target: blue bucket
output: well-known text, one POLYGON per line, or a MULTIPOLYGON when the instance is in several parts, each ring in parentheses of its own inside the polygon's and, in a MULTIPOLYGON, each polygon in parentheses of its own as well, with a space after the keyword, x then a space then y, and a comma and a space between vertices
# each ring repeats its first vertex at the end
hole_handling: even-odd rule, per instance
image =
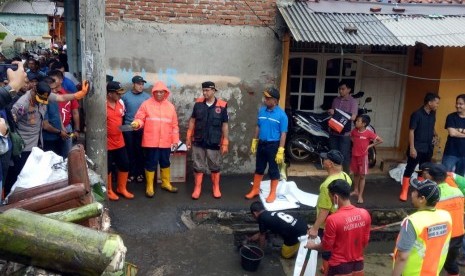
POLYGON ((241 265, 244 270, 252 272, 256 271, 258 268, 261 260, 264 256, 264 253, 262 249, 256 246, 244 246, 240 248, 241 261, 241 265))

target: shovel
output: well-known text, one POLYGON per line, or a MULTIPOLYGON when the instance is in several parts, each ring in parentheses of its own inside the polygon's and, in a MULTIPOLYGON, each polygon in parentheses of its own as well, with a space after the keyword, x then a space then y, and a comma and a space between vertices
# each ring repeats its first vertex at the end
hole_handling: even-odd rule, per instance
POLYGON ((130 125, 122 125, 118 128, 123 132, 134 131, 134 128, 130 125))

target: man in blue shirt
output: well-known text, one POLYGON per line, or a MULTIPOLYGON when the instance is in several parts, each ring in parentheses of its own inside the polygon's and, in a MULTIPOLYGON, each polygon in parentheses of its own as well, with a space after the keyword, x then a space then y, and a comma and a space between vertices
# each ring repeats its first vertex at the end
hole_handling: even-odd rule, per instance
POLYGON ((288 127, 288 119, 286 113, 278 106, 280 95, 279 91, 274 88, 270 88, 264 91, 264 106, 259 109, 257 125, 251 147, 251 153, 256 155, 256 168, 254 177, 252 190, 244 197, 251 199, 258 195, 260 190, 260 186, 265 170, 268 164, 268 173, 271 181, 270 186, 270 193, 266 200, 267 203, 272 203, 276 198, 276 191, 280 176, 278 165, 284 163, 284 149, 288 127))
MULTIPOLYGON (((144 156, 141 144, 142 144, 142 139, 143 129, 133 131, 123 132, 128 158, 130 163, 129 178, 130 181, 136 180, 140 183, 144 182, 144 156)), ((141 76, 134 76, 132 79, 133 86, 131 90, 124 94, 121 99, 124 103, 126 111, 124 118, 124 125, 130 125, 141 104, 151 96, 147 93, 144 93, 144 86, 146 82, 141 76)))

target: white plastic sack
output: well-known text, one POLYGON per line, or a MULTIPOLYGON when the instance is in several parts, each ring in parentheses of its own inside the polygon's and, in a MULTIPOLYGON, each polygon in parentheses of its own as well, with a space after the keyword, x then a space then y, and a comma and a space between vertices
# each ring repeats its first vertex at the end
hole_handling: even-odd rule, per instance
MULTIPOLYGON (((403 175, 407 164, 405 163, 399 163, 397 167, 390 170, 389 173, 390 177, 400 183, 402 182, 403 175)), ((417 178, 418 173, 414 172, 411 177, 413 178, 417 178)), ((418 170, 418 164, 415 169, 416 170, 418 170)))
MULTIPOLYGON (((308 235, 303 236, 299 237, 300 245, 298 253, 295 264, 293 276, 297 276, 301 275, 301 271, 302 271, 306 256, 309 249, 304 248, 304 247, 307 243, 308 239, 308 235)), ((312 276, 316 275, 317 265, 318 252, 315 250, 311 250, 309 259, 306 266, 304 276, 312 276)), ((318 237, 314 240, 317 244, 321 242, 319 237, 318 237)))
POLYGON ((68 178, 68 174, 66 169, 66 165, 63 165, 63 158, 51 151, 44 152, 43 150, 37 147, 34 147, 18 177, 11 190, 10 195, 17 189, 25 189, 34 187, 56 181, 68 178))

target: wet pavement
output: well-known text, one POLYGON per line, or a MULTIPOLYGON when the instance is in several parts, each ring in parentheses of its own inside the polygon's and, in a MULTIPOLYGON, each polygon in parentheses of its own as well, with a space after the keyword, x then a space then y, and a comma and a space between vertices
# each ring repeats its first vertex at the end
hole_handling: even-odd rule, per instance
MULTIPOLYGON (((201 196, 199 200, 191 200, 191 194, 193 187, 192 177, 188 175, 186 183, 174 183, 180 189, 176 195, 161 190, 158 183, 155 196, 150 199, 145 197, 145 184, 137 183, 130 183, 127 188, 135 193, 135 199, 131 200, 122 199, 107 204, 110 210, 112 230, 121 235, 128 250, 125 260, 138 266, 139 271, 138 275, 263 275, 271 276, 276 275, 293 275, 288 272, 292 269, 293 261, 282 262, 280 257, 278 248, 268 248, 257 272, 248 272, 242 269, 240 264, 241 258, 238 250, 234 243, 234 239, 230 228, 212 224, 202 224, 190 230, 181 219, 183 212, 191 210, 196 211, 214 209, 233 212, 248 212, 252 200, 244 200, 244 195, 249 191, 252 174, 248 175, 230 175, 222 177, 221 188, 223 195, 221 199, 214 199, 211 194, 211 182, 209 177, 205 177, 201 196)), ((368 209, 407 209, 412 208, 410 202, 399 202, 398 197, 400 189, 400 184, 382 174, 368 176, 365 194, 365 202, 362 206, 368 209)), ((298 187, 303 191, 317 194, 323 176, 307 176, 305 177, 289 177, 288 181, 295 181, 298 187)), ((375 251, 389 252, 395 244, 380 244, 375 251)), ((314 209, 304 206, 296 212, 310 212, 314 209)))

